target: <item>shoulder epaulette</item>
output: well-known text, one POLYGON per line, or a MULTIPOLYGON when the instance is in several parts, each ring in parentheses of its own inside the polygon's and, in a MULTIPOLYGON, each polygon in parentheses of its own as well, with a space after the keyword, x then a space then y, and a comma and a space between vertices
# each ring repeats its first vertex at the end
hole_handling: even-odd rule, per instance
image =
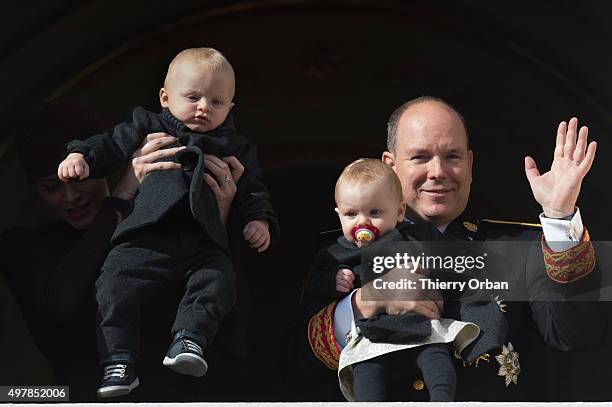
POLYGON ((487 219, 481 219, 481 222, 483 222, 496 225, 503 225, 521 227, 525 228, 540 229, 542 228, 542 224, 510 221, 501 220, 487 219))

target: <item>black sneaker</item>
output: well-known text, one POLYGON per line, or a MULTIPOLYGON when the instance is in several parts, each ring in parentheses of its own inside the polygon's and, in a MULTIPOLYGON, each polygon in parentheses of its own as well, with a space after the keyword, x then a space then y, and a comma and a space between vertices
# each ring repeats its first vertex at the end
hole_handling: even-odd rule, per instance
POLYGON ((128 394, 139 385, 139 380, 133 366, 127 363, 120 362, 104 365, 104 373, 102 381, 98 388, 97 393, 98 397, 103 398, 114 397, 128 394))
POLYGON ((163 361, 163 365, 181 374, 189 375, 199 377, 203 376, 206 372, 208 368, 207 364, 203 357, 203 351, 202 346, 193 339, 183 335, 180 331, 176 335, 163 361))

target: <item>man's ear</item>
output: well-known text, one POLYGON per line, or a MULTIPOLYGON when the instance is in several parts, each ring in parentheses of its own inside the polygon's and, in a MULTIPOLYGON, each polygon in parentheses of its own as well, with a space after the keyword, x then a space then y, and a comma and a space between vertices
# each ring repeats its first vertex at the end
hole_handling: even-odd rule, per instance
POLYGON ((160 105, 163 107, 168 107, 168 94, 166 90, 162 87, 159 92, 160 105))
POLYGON ((405 217, 405 213, 406 207, 405 203, 402 201, 399 208, 398 207, 397 221, 400 222, 404 221, 405 217))
POLYGON ((230 110, 236 105, 234 104, 236 103, 232 102, 231 101, 229 110, 230 110))
POLYGON ((340 215, 339 210, 337 207, 333 209, 335 210, 334 211, 339 215, 340 215))
POLYGON ((395 165, 395 160, 394 156, 391 152, 387 151, 384 151, 382 155, 382 161, 384 162, 388 165, 393 168, 395 165))

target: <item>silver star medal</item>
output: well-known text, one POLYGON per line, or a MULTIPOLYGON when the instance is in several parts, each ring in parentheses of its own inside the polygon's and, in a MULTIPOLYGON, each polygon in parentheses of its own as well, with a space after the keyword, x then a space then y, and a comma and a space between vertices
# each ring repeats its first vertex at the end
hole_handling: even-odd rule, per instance
POLYGON ((499 295, 494 296, 496 297, 492 297, 493 299, 497 304, 502 312, 506 312, 506 310, 507 304, 503 304, 503 299, 501 299, 499 295))
POLYGON ((500 363, 500 367, 498 373, 499 376, 504 376, 505 380, 506 388, 512 381, 516 386, 518 383, 518 375, 520 372, 519 356, 518 352, 514 351, 512 344, 509 342, 507 347, 503 345, 502 353, 496 356, 496 360, 500 363))

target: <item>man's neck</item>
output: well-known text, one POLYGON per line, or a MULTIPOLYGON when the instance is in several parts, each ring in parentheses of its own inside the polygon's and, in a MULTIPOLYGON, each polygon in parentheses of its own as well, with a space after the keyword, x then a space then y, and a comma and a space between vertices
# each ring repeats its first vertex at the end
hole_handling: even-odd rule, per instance
POLYGON ((436 225, 436 228, 440 231, 443 235, 449 225, 451 223, 445 223, 447 224, 440 225, 436 225))
MULTIPOLYGON (((435 227, 443 234, 446 230, 450 223, 446 223, 441 225, 435 225, 435 223, 434 222, 435 227)), ((404 220, 405 221, 411 223, 411 224, 418 223, 409 218, 405 217, 404 220)), ((425 221, 420 221, 423 222, 425 221)))

